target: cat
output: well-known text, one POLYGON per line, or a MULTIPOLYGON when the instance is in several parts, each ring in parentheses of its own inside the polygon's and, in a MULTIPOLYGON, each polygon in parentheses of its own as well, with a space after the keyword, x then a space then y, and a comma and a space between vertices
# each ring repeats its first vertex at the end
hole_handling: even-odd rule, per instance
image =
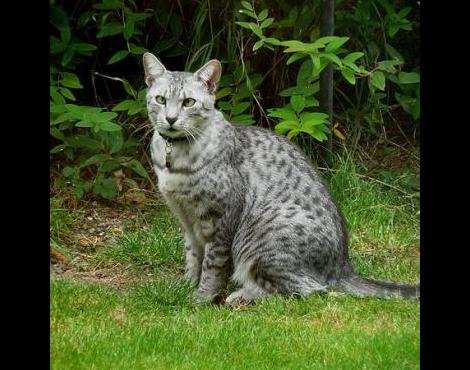
POLYGON ((152 162, 158 181, 159 190, 171 210, 178 219, 184 234, 185 276, 195 286, 194 297, 200 303, 210 303, 220 301, 229 274, 239 288, 224 300, 228 304, 276 295, 305 295, 333 290, 358 296, 366 296, 419 298, 419 287, 391 282, 368 279, 359 276, 354 272, 348 256, 348 237, 343 217, 322 179, 306 156, 285 138, 263 128, 233 125, 224 119, 223 114, 215 108, 215 94, 221 74, 221 63, 214 58, 194 73, 170 71, 151 53, 144 53, 143 60, 147 90, 146 97, 148 114, 154 130, 150 146, 152 162))

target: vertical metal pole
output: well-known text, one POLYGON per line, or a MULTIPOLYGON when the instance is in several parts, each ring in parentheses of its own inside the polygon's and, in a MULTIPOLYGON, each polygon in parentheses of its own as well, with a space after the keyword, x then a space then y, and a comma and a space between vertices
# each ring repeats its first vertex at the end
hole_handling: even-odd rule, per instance
MULTIPOLYGON (((333 67, 331 63, 329 63, 320 74, 320 89, 319 102, 320 110, 329 115, 330 129, 330 133, 327 134, 328 138, 323 147, 323 157, 327 165, 331 165, 333 157, 332 154, 332 139, 333 117, 333 67)), ((334 35, 334 0, 321 0, 321 9, 320 32, 321 37, 326 36, 334 35)))

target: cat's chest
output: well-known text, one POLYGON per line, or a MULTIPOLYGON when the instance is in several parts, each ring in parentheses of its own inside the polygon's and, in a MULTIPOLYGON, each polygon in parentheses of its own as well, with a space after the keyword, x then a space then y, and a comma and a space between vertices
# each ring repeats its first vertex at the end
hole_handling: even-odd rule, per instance
POLYGON ((155 168, 156 175, 157 175, 159 191, 166 196, 169 196, 173 198, 183 198, 189 195, 191 191, 191 179, 187 175, 179 173, 172 172, 169 168, 165 167, 161 168, 155 168))

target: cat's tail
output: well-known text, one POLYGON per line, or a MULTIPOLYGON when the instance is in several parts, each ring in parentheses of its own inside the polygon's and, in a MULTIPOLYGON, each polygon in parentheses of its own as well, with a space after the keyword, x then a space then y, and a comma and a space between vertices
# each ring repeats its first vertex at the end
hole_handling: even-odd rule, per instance
POLYGON ((337 281, 334 287, 338 291, 362 297, 369 296, 374 296, 386 298, 397 296, 400 296, 404 298, 420 298, 420 285, 410 285, 393 282, 369 279, 361 277, 357 275, 351 275, 347 277, 344 277, 337 281))

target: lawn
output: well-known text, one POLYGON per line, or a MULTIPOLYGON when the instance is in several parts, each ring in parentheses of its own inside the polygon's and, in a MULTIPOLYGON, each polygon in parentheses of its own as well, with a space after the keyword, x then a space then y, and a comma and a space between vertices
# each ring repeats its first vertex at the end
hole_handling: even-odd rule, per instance
MULTIPOLYGON (((125 282, 120 285, 82 279, 80 274, 51 274, 50 305, 51 347, 50 351, 51 369, 351 369, 418 369, 420 348, 419 327, 420 304, 418 300, 359 298, 339 294, 315 295, 304 298, 273 298, 233 308, 222 306, 198 306, 191 301, 191 289, 183 280, 182 238, 174 218, 164 206, 155 206, 145 225, 129 225, 120 236, 108 244, 89 253, 86 262, 76 268, 80 271, 107 268, 125 282)), ((348 221, 351 232, 351 256, 355 267, 362 275, 413 283, 419 281, 419 214, 416 200, 358 175, 352 163, 344 160, 328 177, 329 184, 348 221)), ((81 217, 57 207, 50 212, 53 242, 65 255, 74 256, 76 251, 60 238, 81 217)))

